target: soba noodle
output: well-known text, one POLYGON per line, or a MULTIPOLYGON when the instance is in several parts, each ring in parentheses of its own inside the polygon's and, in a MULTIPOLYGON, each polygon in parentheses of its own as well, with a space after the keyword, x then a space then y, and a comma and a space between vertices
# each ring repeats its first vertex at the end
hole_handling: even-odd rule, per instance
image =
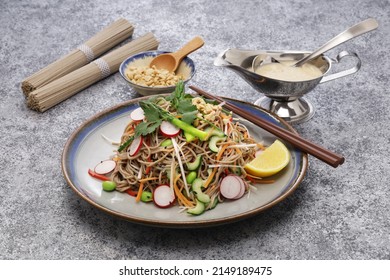
MULTIPOLYGON (((255 140, 249 135, 249 131, 243 124, 233 121, 230 113, 223 112, 220 108, 215 114, 211 122, 198 117, 194 124, 198 129, 202 130, 211 125, 216 126, 227 135, 226 141, 218 143, 221 151, 217 153, 210 150, 208 141, 202 141, 198 140, 187 142, 185 137, 180 134, 172 139, 173 144, 166 147, 162 147, 162 142, 168 139, 157 130, 144 137, 140 149, 135 155, 131 156, 128 147, 117 154, 117 167, 111 175, 111 180, 116 183, 118 191, 123 192, 130 189, 137 192, 140 185, 140 180, 144 180, 143 189, 151 192, 160 185, 164 184, 172 186, 172 182, 176 184, 178 189, 188 202, 178 201, 179 205, 189 208, 196 204, 195 194, 189 191, 181 172, 178 154, 183 165, 188 162, 192 162, 201 154, 202 162, 197 171, 197 177, 207 181, 211 174, 215 174, 205 187, 204 193, 210 196, 211 201, 207 207, 213 207, 215 200, 222 201, 223 199, 219 191, 219 182, 226 172, 237 174, 245 181, 247 173, 242 167, 253 159, 258 148, 255 140), (180 153, 175 152, 176 143, 180 153)), ((126 142, 133 134, 137 122, 130 121, 121 138, 121 143, 126 142)), ((160 96, 158 100, 158 105, 172 114, 177 115, 170 102, 160 96)), ((191 171, 185 170, 185 176, 191 171)))

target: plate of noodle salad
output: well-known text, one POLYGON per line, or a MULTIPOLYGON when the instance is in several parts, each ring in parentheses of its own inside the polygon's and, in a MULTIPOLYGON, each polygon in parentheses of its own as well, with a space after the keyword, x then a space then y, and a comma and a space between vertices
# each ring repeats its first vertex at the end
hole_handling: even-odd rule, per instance
MULTIPOLYGON (((62 168, 65 179, 73 190, 82 198, 99 209, 117 217, 141 224, 163 227, 202 227, 218 225, 237 221, 258 214, 283 200, 293 192, 304 178, 308 163, 307 155, 285 142, 289 155, 289 160, 282 170, 271 176, 262 178, 252 174, 245 167, 275 142, 279 141, 275 136, 244 119, 225 109, 222 103, 186 93, 184 85, 181 81, 171 94, 159 95, 131 100, 108 109, 94 116, 76 129, 67 141, 62 156, 62 168)), ((232 99, 224 99, 258 117, 274 123, 293 132, 291 126, 273 114, 252 104, 232 99)))

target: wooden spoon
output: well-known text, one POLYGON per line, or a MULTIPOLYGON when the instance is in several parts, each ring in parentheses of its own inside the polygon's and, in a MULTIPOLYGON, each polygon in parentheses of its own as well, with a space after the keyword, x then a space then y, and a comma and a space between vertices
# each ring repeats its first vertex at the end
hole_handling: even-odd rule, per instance
POLYGON ((179 50, 177 52, 162 54, 155 57, 150 63, 150 67, 154 66, 158 69, 164 69, 168 70, 172 72, 175 72, 178 67, 185 56, 193 52, 198 49, 204 45, 204 41, 201 37, 197 36, 198 37, 195 37, 191 40, 179 50))

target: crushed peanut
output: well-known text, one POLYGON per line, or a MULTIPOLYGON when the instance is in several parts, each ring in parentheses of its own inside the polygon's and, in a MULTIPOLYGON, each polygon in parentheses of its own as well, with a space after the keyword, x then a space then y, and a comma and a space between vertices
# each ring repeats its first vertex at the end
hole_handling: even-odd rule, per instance
POLYGON ((196 106, 198 111, 197 117, 202 118, 203 118, 208 121, 214 121, 216 116, 219 115, 222 109, 222 106, 218 105, 214 105, 209 103, 206 103, 204 99, 200 97, 196 97, 192 99, 192 104, 196 106))
POLYGON ((133 83, 144 86, 156 87, 159 86, 173 86, 177 84, 180 80, 184 80, 184 75, 177 75, 173 72, 163 69, 157 69, 153 64, 152 68, 148 67, 137 67, 131 66, 126 69, 125 74, 133 83))

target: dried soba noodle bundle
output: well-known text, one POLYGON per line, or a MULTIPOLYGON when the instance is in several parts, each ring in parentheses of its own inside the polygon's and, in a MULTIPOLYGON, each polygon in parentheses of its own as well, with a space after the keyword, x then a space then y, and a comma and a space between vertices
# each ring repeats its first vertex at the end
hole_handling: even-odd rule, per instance
POLYGON ((89 63, 102 54, 133 35, 134 26, 125 19, 119 19, 98 33, 93 37, 68 54, 25 79, 22 83, 22 90, 26 97, 33 91, 67 74, 89 63))
POLYGON ((43 112, 91 85, 104 78, 118 71, 120 65, 127 57, 140 52, 157 49, 159 43, 151 32, 134 40, 127 44, 82 67, 30 93, 27 100, 27 104, 29 108, 42 112, 43 112))

